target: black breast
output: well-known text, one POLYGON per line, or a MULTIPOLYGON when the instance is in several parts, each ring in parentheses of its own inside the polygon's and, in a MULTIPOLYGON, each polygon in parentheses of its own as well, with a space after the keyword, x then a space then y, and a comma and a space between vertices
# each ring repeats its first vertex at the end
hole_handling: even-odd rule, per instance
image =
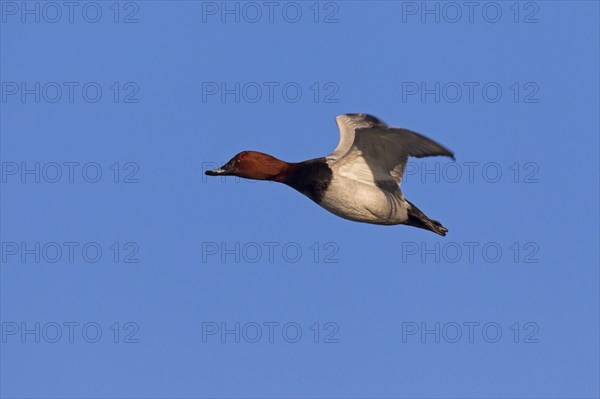
POLYGON ((332 172, 330 168, 327 164, 325 158, 320 158, 295 164, 290 174, 286 179, 285 183, 308 197, 314 201, 320 203, 326 190, 329 186, 332 179, 332 172))

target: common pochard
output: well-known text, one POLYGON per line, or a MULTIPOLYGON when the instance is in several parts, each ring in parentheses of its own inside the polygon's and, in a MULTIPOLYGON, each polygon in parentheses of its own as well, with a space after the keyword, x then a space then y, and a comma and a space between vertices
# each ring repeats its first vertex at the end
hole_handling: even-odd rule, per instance
POLYGON ((231 175, 251 179, 281 182, 295 189, 329 211, 343 218, 359 222, 384 225, 403 224, 429 230, 444 237, 448 230, 439 222, 429 218, 413 204, 404 198, 399 186, 401 182, 408 157, 447 156, 454 159, 454 153, 425 136, 402 128, 390 127, 376 117, 366 114, 346 114, 335 117, 340 131, 340 141, 335 150, 328 156, 295 163, 286 162, 264 153, 253 151, 242 151, 220 168, 206 171, 206 175, 214 176, 231 175))

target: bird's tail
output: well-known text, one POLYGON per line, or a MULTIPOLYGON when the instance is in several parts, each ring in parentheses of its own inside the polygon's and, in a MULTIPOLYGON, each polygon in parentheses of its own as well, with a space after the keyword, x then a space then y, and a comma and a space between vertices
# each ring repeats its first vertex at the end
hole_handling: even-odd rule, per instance
POLYGON ((406 201, 410 204, 410 208, 408 210, 408 219, 406 224, 419 228, 429 230, 441 236, 445 236, 448 231, 439 221, 433 220, 429 218, 420 210, 413 204, 408 201, 406 201))

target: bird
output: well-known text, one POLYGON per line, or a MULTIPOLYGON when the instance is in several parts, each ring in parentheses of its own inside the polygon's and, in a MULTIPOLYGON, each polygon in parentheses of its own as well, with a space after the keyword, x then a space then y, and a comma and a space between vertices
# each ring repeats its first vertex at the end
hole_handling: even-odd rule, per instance
POLYGON ((418 133, 406 129, 389 126, 377 117, 363 113, 337 115, 336 121, 340 134, 339 144, 330 155, 295 163, 289 163, 259 151, 242 151, 218 169, 208 170, 204 174, 211 176, 236 176, 248 179, 274 181, 290 186, 333 214, 352 221, 381 225, 406 225, 431 231, 443 237, 449 231, 441 223, 428 217, 418 208, 404 197, 400 187, 405 168, 409 157, 447 156, 455 160, 454 153, 436 142, 418 133))

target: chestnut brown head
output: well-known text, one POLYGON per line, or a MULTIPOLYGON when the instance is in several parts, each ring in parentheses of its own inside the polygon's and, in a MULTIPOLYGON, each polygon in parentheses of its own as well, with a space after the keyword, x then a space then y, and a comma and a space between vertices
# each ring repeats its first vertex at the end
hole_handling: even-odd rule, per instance
POLYGON ((235 156, 228 162, 218 169, 205 171, 205 174, 211 176, 225 176, 229 175, 258 180, 273 180, 287 167, 287 163, 276 158, 270 155, 254 151, 243 151, 235 156))

